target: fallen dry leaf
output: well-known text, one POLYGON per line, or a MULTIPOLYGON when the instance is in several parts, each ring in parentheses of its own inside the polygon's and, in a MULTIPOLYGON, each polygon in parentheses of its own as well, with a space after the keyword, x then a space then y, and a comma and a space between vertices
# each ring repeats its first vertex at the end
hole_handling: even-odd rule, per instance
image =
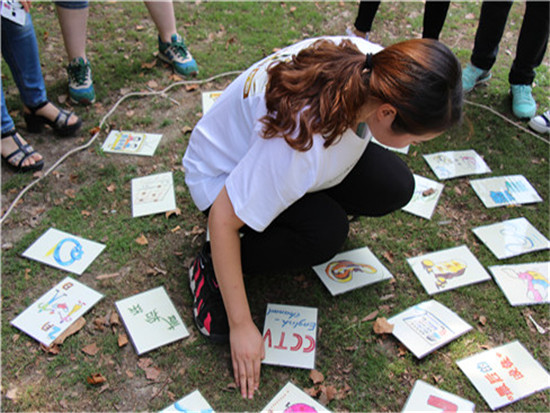
POLYGON ((141 64, 141 68, 147 69, 151 69, 156 66, 156 60, 148 63, 145 62, 141 64))
POLYGON ((194 129, 190 126, 186 126, 188 125, 184 126, 181 130, 182 133, 185 134, 189 133, 194 129))
POLYGON ((373 325, 373 329, 375 334, 389 334, 393 332, 394 325, 389 323, 385 317, 378 317, 373 325))
POLYGON ((10 388, 6 393, 5 397, 10 400, 14 400, 13 401, 17 400, 17 396, 18 390, 15 386, 14 388, 10 388))
POLYGON ((94 356, 98 353, 99 349, 99 348, 96 343, 92 343, 82 348, 81 351, 88 355, 93 356, 94 356))
POLYGON ((115 191, 116 187, 117 186, 113 183, 111 184, 106 187, 107 191, 112 193, 113 192, 115 191))
POLYGON ((148 241, 146 237, 142 234, 137 238, 136 238, 135 242, 139 244, 140 245, 147 245, 148 243, 148 241))
POLYGON ((191 85, 186 85, 185 88, 187 92, 188 90, 188 92, 197 90, 199 88, 198 84, 189 84, 191 85))
POLYGON ((56 344, 61 345, 67 337, 68 337, 74 334, 84 327, 86 324, 86 320, 82 317, 78 319, 72 324, 61 334, 54 340, 53 344, 56 344))
POLYGON ((168 211, 165 213, 165 217, 168 218, 173 215, 179 216, 180 214, 181 216, 181 212, 180 208, 176 208, 176 209, 168 211))
POLYGON ((25 280, 29 280, 30 278, 31 269, 26 267, 24 276, 25 280))
POLYGON ((181 230, 181 228, 179 225, 175 227, 170 230, 173 233, 177 232, 181 230))
POLYGON ((106 382, 106 378, 99 373, 94 373, 87 377, 87 382, 90 384, 95 385, 100 384, 106 382))
POLYGON ((393 253, 389 251, 384 251, 382 255, 384 256, 389 263, 393 263, 394 262, 393 253))
POLYGON ((169 80, 170 80, 174 82, 178 82, 183 80, 184 79, 180 76, 174 73, 173 73, 169 76, 169 80))
POLYGON ((66 196, 72 199, 74 199, 76 195, 76 191, 74 189, 70 188, 69 188, 64 191, 64 192, 66 196))
POLYGON ((158 83, 154 80, 151 80, 146 83, 149 88, 154 89, 158 88, 159 87, 158 83))
POLYGON ((379 311, 377 310, 375 310, 363 318, 361 321, 364 322, 370 321, 374 319, 378 315, 379 311))
POLYGON ((51 354, 56 355, 60 353, 60 349, 58 345, 54 342, 48 347, 47 348, 44 344, 40 343, 40 348, 45 352, 51 354))
POLYGON ((91 136, 95 135, 95 134, 100 132, 100 130, 101 130, 99 126, 95 126, 97 127, 94 127, 90 129, 89 128, 89 133, 91 136))
POLYGON ((320 372, 314 369, 310 371, 310 375, 309 376, 311 380, 312 380, 314 384, 322 383, 324 380, 324 375, 320 372))
POLYGON ((116 273, 103 274, 96 276, 96 279, 99 280, 103 280, 113 278, 118 276, 121 274, 118 272, 114 272, 116 273))
POLYGON ((142 370, 144 370, 145 371, 146 377, 149 380, 156 381, 158 378, 161 372, 161 371, 159 368, 155 367, 148 367, 142 370))
POLYGON ((126 334, 122 333, 118 335, 118 346, 121 347, 122 347, 128 344, 128 338, 126 334))
POLYGON ((485 326, 487 322, 487 318, 484 316, 480 316, 479 319, 479 323, 483 326, 485 326))
POLYGON ((318 395, 320 391, 320 389, 313 387, 309 388, 307 388, 303 389, 305 393, 311 396, 316 398, 318 395))
POLYGON ((91 212, 90 212, 86 210, 82 210, 81 213, 82 216, 87 217, 91 215, 91 212))
POLYGON ((107 323, 107 321, 105 317, 96 317, 93 321, 94 326, 99 330, 102 331, 104 330, 107 323))
POLYGON ((138 367, 141 367, 139 368, 144 369, 150 366, 153 362, 154 361, 150 358, 140 358, 138 362, 138 367))
POLYGON ((128 378, 132 378, 134 377, 134 373, 129 370, 126 370, 125 372, 128 378))
POLYGON ((120 325, 120 320, 117 312, 116 311, 111 313, 109 320, 110 325, 120 325))
POLYGON ((35 172, 34 172, 32 176, 34 177, 32 178, 41 178, 44 174, 44 172, 42 171, 37 171, 35 172))

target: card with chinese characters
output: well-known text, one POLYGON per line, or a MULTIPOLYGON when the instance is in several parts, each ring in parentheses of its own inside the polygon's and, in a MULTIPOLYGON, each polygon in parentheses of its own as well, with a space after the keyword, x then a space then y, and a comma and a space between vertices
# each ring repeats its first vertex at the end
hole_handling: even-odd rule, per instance
POLYGON ((445 306, 434 300, 430 300, 418 304, 389 319, 388 323, 395 325, 392 334, 399 340, 419 359, 441 347, 472 329, 472 327, 456 314, 445 306))
POLYGON ((67 277, 59 283, 32 304, 12 321, 11 324, 48 347, 61 334, 72 324, 94 306, 104 295, 94 290, 82 283, 70 277, 67 277))
POLYGON ((268 304, 266 314, 263 333, 265 352, 265 358, 261 363, 308 369, 313 369, 315 365, 317 318, 317 308, 274 304, 268 304))
POLYGON ((54 228, 50 228, 22 253, 23 256, 66 271, 81 275, 103 250, 105 245, 58 230, 54 228))
POLYGON ((461 151, 450 151, 424 155, 423 156, 426 161, 439 180, 464 176, 478 174, 490 173, 491 171, 481 156, 475 150, 463 150, 461 151))
POLYGON ((472 229, 474 233, 498 259, 504 259, 536 251, 550 248, 550 241, 542 234, 524 217, 504 221, 499 223, 482 226, 472 229))
POLYGON ((475 412, 475 404, 454 394, 437 388, 421 380, 417 380, 401 413, 416 412, 475 412))
POLYGON ((327 408, 315 400, 291 382, 288 382, 260 412, 273 413, 277 412, 282 413, 296 413, 300 412, 307 413, 330 412, 327 408))
POLYGON ((202 395, 199 390, 196 390, 191 393, 177 401, 160 412, 172 412, 205 413, 215 413, 213 409, 202 395))
POLYGON ((136 350, 138 355, 142 354, 162 346, 187 337, 189 333, 181 318, 165 290, 163 286, 120 300, 115 303, 118 311, 122 319, 136 350))
POLYGON ((338 254, 333 258, 327 262, 313 267, 313 269, 333 296, 339 294, 358 288, 384 280, 394 278, 388 270, 369 249, 368 247, 363 247, 338 254))
POLYGON ((140 132, 112 130, 107 137, 102 147, 103 152, 144 156, 152 156, 161 140, 163 134, 153 134, 140 132))
POLYGON ((424 177, 414 174, 415 184, 415 189, 412 197, 408 204, 401 208, 405 211, 429 220, 432 216, 443 190, 444 185, 440 183, 424 177))
POLYGON ((495 410, 526 397, 534 393, 550 387, 550 375, 532 356, 519 341, 514 341, 493 349, 482 352, 458 361, 457 364, 485 400, 492 410, 495 410))
POLYGON ((412 258, 407 259, 408 263, 428 294, 430 295, 450 290, 467 285, 484 281, 491 280, 490 276, 481 264, 465 245, 435 252, 412 258))
POLYGON ((543 201, 537 192, 525 177, 521 175, 505 176, 495 177, 473 180, 470 183, 476 194, 487 208, 511 205, 527 204, 543 201))
POLYGON ((209 91, 205 92, 202 92, 201 96, 202 98, 202 111, 203 115, 207 113, 207 112, 221 95, 223 91, 209 91))
POLYGON ((512 306, 527 305, 550 303, 548 284, 550 262, 541 262, 537 263, 516 264, 493 266, 489 267, 490 272, 512 306))
POLYGON ((138 178, 134 178, 131 182, 132 194, 132 216, 137 217, 165 212, 176 209, 176 204, 173 183, 173 177, 172 172, 166 172, 138 178))

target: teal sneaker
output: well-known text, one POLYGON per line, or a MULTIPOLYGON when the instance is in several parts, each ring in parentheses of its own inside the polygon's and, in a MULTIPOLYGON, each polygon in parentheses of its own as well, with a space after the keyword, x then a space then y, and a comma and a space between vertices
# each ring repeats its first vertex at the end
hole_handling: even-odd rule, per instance
POLYGON ((95 102, 95 92, 92 79, 91 67, 89 61, 81 57, 79 57, 72 60, 67 67, 69 90, 69 95, 72 102, 76 104, 90 105, 95 102))
POLYGON ((535 116, 537 107, 536 101, 534 99, 532 95, 532 89, 530 85, 511 85, 512 105, 512 109, 515 116, 521 119, 529 119, 535 116))
POLYGON ((470 63, 469 63, 463 71, 462 76, 463 92, 467 93, 474 89, 473 88, 481 83, 486 82, 492 77, 490 71, 481 69, 476 67, 470 63))
POLYGON ((159 35, 158 41, 159 45, 159 58, 163 61, 170 64, 176 72, 186 76, 192 76, 198 74, 198 67, 196 62, 187 48, 182 37, 178 33, 171 36, 171 42, 169 43, 162 42, 159 35))

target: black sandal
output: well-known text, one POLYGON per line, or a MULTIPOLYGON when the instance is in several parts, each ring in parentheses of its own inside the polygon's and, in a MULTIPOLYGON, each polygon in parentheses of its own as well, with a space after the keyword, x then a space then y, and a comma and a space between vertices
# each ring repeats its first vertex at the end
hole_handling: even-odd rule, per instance
POLYGON ((15 129, 2 134, 1 139, 6 139, 11 137, 19 149, 17 149, 7 156, 1 155, 2 159, 12 168, 19 172, 39 171, 43 168, 44 164, 43 160, 35 161, 35 163, 30 165, 22 166, 22 163, 28 158, 36 152, 30 144, 23 144, 20 136, 15 129), (17 157, 19 157, 19 161, 17 161, 17 157))
POLYGON ((24 118, 26 122, 28 131, 32 133, 38 133, 42 132, 44 125, 49 125, 57 136, 66 137, 72 136, 79 130, 82 125, 82 121, 79 117, 77 122, 71 125, 68 124, 69 119, 75 112, 69 112, 60 108, 56 107, 59 111, 59 112, 55 120, 53 121, 41 115, 36 114, 36 112, 46 105, 51 102, 47 101, 33 108, 28 107, 30 113, 24 113, 24 118))

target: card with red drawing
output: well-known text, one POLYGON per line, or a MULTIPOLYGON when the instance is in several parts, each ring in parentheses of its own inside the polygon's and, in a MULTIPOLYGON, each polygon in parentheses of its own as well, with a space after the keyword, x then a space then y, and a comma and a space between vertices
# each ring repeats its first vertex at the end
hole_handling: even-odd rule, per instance
POLYGON ((489 269, 497 283, 512 306, 540 304, 550 304, 548 282, 549 276, 550 262, 545 262, 490 266, 489 269))
POLYGON ((474 150, 463 150, 461 151, 449 151, 423 155, 423 157, 437 177, 441 180, 470 175, 490 173, 490 169, 481 156, 474 150))
POLYGON ((144 156, 152 156, 161 140, 163 134, 156 134, 128 131, 111 130, 102 147, 103 152, 144 156))
POLYGON ((286 413, 307 413, 330 412, 326 407, 322 405, 292 383, 288 382, 276 395, 260 412, 271 413, 279 412, 286 413))
POLYGON ((401 413, 424 412, 475 412, 475 404, 454 394, 437 388, 421 380, 417 380, 401 413))

